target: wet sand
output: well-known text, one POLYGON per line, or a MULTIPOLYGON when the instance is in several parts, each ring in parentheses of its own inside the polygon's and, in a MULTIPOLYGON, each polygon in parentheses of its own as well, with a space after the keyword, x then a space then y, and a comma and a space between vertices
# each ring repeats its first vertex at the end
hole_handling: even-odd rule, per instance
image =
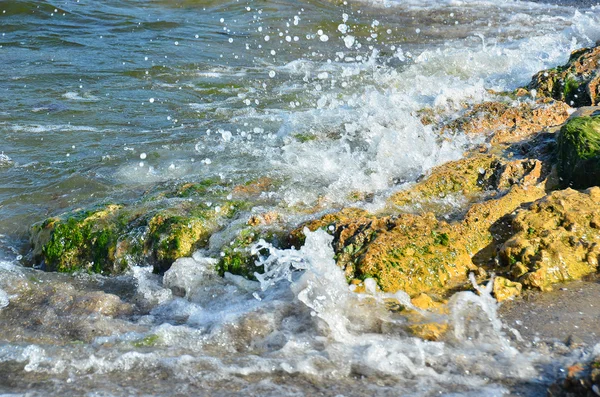
POLYGON ((552 343, 561 342, 573 347, 582 344, 593 346, 600 342, 600 278, 596 277, 592 279, 556 285, 553 291, 547 292, 528 292, 524 296, 513 301, 505 302, 499 311, 503 322, 519 331, 525 340, 533 343, 542 342, 552 343))

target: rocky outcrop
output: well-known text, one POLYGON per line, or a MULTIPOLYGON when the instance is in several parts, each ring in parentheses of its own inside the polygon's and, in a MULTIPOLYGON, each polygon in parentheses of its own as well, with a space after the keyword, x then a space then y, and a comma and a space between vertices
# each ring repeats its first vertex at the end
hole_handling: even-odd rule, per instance
MULTIPOLYGON (((261 178, 233 187, 209 180, 148 194, 138 202, 127 205, 108 205, 89 211, 77 211, 44 221, 32 227, 33 259, 50 270, 70 272, 82 269, 109 274, 119 273, 134 263, 153 263, 156 272, 163 272, 177 259, 207 245, 212 234, 218 241, 211 252, 219 255, 216 266, 218 274, 232 273, 251 278, 257 270, 252 246, 262 238, 280 247, 299 246, 303 243, 303 228, 323 228, 334 236, 333 245, 337 264, 344 269, 348 281, 356 285, 371 277, 384 292, 406 291, 416 302, 439 302, 456 289, 471 288, 467 275, 473 271, 482 282, 495 273, 493 292, 498 300, 510 299, 526 288, 550 289, 553 283, 580 278, 597 270, 600 251, 598 240, 600 233, 600 188, 596 187, 580 192, 571 189, 553 191, 560 187, 587 188, 600 183, 600 116, 579 111, 556 133, 571 111, 568 105, 593 104, 597 101, 597 65, 599 50, 595 48, 574 52, 567 65, 537 74, 528 88, 544 98, 536 102, 530 98, 479 104, 451 123, 435 125, 436 130, 484 135, 488 143, 465 154, 464 158, 435 167, 420 180, 391 195, 385 208, 378 213, 370 213, 362 209, 346 208, 307 222, 289 234, 277 211, 256 212, 232 223, 232 218, 266 196, 262 193, 278 184, 271 178, 261 178), (227 233, 214 234, 226 223, 230 224, 227 233)), ((433 340, 444 331, 424 322, 413 332, 433 340)), ((367 200, 367 194, 356 192, 356 200, 367 200)))
POLYGON ((552 98, 565 102, 570 106, 577 107, 595 105, 600 101, 600 93, 598 89, 600 82, 600 46, 592 48, 584 48, 573 52, 565 65, 551 69, 538 72, 527 87, 530 90, 535 90, 537 96, 552 98))
POLYGON ((398 210, 409 211, 413 209, 430 211, 439 215, 457 208, 457 201, 469 205, 480 200, 485 196, 493 197, 494 195, 506 193, 513 185, 533 186, 550 176, 550 168, 537 159, 528 159, 510 160, 494 154, 475 153, 463 159, 446 163, 432 169, 424 179, 413 185, 392 195, 388 200, 389 210, 398 210), (453 197, 462 200, 444 200, 453 197))
POLYGON ((511 237, 499 248, 500 260, 508 269, 504 272, 508 277, 521 283, 525 286, 538 288, 542 290, 551 289, 551 284, 578 279, 597 270, 600 256, 600 187, 595 187, 582 192, 570 189, 556 191, 537 201, 527 208, 519 211, 512 220, 511 237))
POLYGON ((334 235, 333 245, 338 265, 343 268, 348 279, 374 278, 384 292, 404 291, 413 296, 426 292, 440 295, 467 282, 469 271, 477 271, 479 267, 474 257, 496 241, 497 235, 493 227, 502 218, 516 210, 521 204, 533 201, 545 195, 543 188, 536 186, 513 186, 509 192, 497 198, 472 205, 462 220, 450 223, 439 220, 431 213, 421 215, 403 214, 381 217, 362 215, 357 210, 347 216, 349 211, 325 216, 320 222, 312 222, 307 225, 310 229, 324 228, 334 235))

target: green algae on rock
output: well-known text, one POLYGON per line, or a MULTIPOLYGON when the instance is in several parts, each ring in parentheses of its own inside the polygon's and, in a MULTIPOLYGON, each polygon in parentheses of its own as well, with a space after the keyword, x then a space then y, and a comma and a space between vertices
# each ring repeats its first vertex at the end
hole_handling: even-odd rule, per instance
POLYGON ((115 257, 117 241, 121 230, 116 215, 122 207, 118 205, 109 205, 94 211, 77 211, 64 219, 58 218, 51 218, 41 223, 34 225, 31 230, 31 242, 33 246, 33 261, 44 263, 48 271, 70 272, 82 269, 99 273, 120 273, 123 269, 123 263, 115 257))
POLYGON ((530 90, 536 90, 536 96, 548 97, 565 102, 574 107, 593 105, 597 104, 600 100, 600 93, 597 88, 600 83, 600 46, 590 48, 585 48, 574 51, 566 64, 552 69, 541 71, 534 75, 530 83, 527 88, 530 90))
POLYGON ((189 256, 197 249, 207 245, 209 236, 218 228, 218 219, 230 217, 236 210, 236 206, 227 202, 223 206, 209 207, 204 204, 194 204, 191 209, 182 213, 181 208, 161 210, 148 220, 148 238, 146 242, 146 251, 149 252, 156 271, 161 272, 166 271, 175 260, 182 257, 189 256))
POLYGON ((422 215, 402 214, 381 217, 368 214, 360 210, 347 210, 325 216, 319 221, 308 222, 309 229, 326 228, 334 235, 333 246, 337 263, 344 270, 348 280, 374 278, 382 290, 389 293, 402 290, 413 297, 424 292, 443 296, 453 289, 466 284, 469 271, 477 271, 479 264, 474 257, 484 251, 490 256, 494 255, 494 247, 498 242, 493 226, 502 218, 510 214, 524 203, 531 202, 545 195, 542 187, 515 185, 505 194, 500 197, 472 205, 462 220, 450 223, 438 220, 431 212, 422 215))
POLYGON ((578 189, 583 189, 600 184, 600 116, 585 116, 583 117, 575 117, 571 119, 562 127, 557 140, 558 152, 558 171, 560 179, 560 183, 562 187, 570 187, 578 189))
POLYGON ((82 270, 98 273, 115 274, 123 272, 130 265, 145 262, 153 265, 156 272, 165 272, 177 258, 191 255, 195 249, 206 246, 209 236, 221 226, 221 222, 234 216, 240 209, 244 208, 244 203, 235 201, 222 201, 210 206, 204 203, 196 203, 180 199, 171 199, 165 203, 149 202, 129 206, 111 205, 90 211, 78 211, 49 219, 31 227, 32 258, 34 263, 43 263, 48 271, 71 272, 82 270), (159 204, 167 207, 163 209, 156 209, 159 204))

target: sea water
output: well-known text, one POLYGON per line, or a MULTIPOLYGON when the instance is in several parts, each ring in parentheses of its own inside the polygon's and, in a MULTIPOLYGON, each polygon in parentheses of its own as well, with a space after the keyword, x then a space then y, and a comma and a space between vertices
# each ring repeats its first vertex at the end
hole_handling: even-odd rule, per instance
POLYGON ((29 225, 54 214, 107 201, 134 201, 151 186, 215 178, 232 185, 265 176, 282 182, 268 193, 270 206, 299 224, 311 209, 334 210, 350 203, 374 211, 393 193, 440 163, 460 158, 478 139, 460 134, 441 135, 421 122, 420 110, 433 107, 442 118, 453 119, 469 105, 492 98, 490 91, 511 90, 527 83, 534 72, 564 63, 571 51, 600 40, 600 8, 585 2, 551 4, 516 1, 244 1, 9 1, 0 3, 0 326, 0 392, 9 395, 117 396, 132 395, 495 395, 541 393, 567 361, 594 353, 594 347, 559 354, 533 346, 497 318, 497 305, 486 286, 475 286, 477 293, 462 292, 449 299, 447 314, 420 312, 422 319, 449 323, 450 331, 442 341, 430 342, 410 336, 410 321, 393 307, 416 310, 404 293, 384 294, 377 292, 371 279, 365 282, 366 293, 356 294, 334 263, 330 237, 324 232, 307 233, 306 244, 295 251, 261 245, 266 273, 253 282, 233 275, 218 276, 213 269, 229 227, 213 238, 208 249, 179 260, 162 276, 141 265, 118 277, 42 273, 22 266, 29 225), (354 191, 373 198, 359 203, 350 199, 354 191))

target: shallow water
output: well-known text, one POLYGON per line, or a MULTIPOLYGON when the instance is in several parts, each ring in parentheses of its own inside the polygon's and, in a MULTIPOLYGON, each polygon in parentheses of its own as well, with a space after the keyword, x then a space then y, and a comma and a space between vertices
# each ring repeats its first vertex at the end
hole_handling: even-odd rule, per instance
POLYGON ((440 136, 421 123, 417 110, 437 106, 445 117, 456 117, 465 105, 491 97, 487 90, 510 90, 526 83, 535 71, 566 62, 569 51, 600 40, 600 9, 584 2, 539 3, 511 1, 364 1, 347 3, 308 1, 67 1, 8 1, 0 4, 0 235, 0 393, 39 395, 313 395, 502 395, 510 392, 537 393, 558 374, 563 361, 590 353, 594 347, 541 352, 521 341, 495 317, 495 303, 485 293, 456 295, 450 306, 455 335, 442 342, 425 342, 408 336, 406 319, 389 310, 390 301, 406 305, 404 295, 361 298, 349 291, 332 261, 326 235, 313 235, 301 252, 273 252, 278 267, 291 257, 302 270, 263 291, 258 283, 216 276, 211 266, 220 249, 217 237, 209 250, 180 262, 162 278, 141 267, 119 277, 48 274, 20 267, 29 225, 53 214, 96 203, 133 201, 152 186, 216 178, 233 185, 266 175, 281 182, 270 192, 268 205, 289 213, 292 224, 302 218, 297 213, 336 208, 349 203, 354 191, 373 196, 372 201, 354 204, 376 209, 385 197, 441 162, 459 158, 473 142, 462 135, 440 136))

